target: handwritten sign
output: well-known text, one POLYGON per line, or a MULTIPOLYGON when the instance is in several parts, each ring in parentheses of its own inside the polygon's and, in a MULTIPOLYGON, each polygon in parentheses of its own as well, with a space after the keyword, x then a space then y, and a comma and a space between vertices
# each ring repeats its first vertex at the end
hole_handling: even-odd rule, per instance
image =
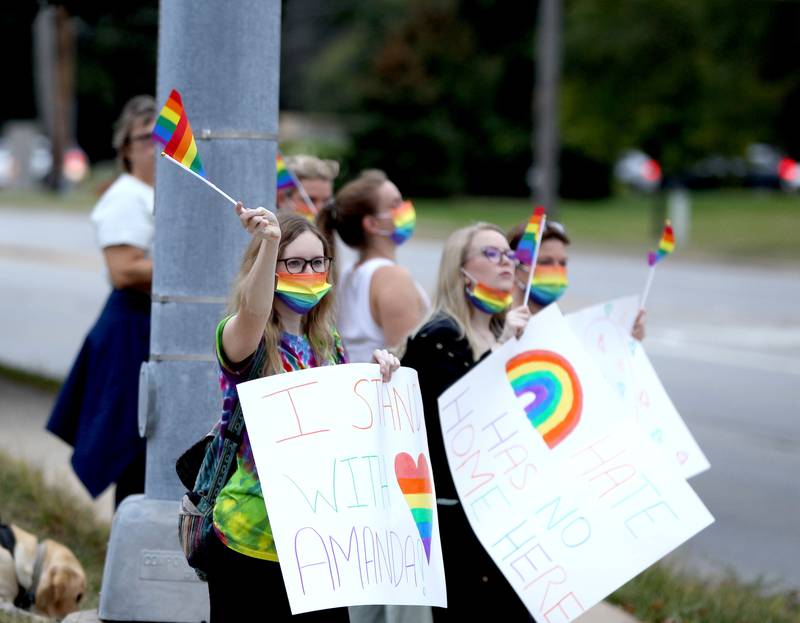
POLYGON ((382 383, 377 364, 349 364, 304 370, 243 383, 237 386, 291 607, 293 614, 334 607, 369 604, 446 605, 445 582, 434 491, 421 398, 416 371, 404 367, 394 373, 391 383, 382 383))
POLYGON ((679 465, 684 477, 689 478, 708 469, 710 465, 661 383, 641 343, 631 337, 630 331, 639 308, 638 296, 628 296, 584 309, 566 316, 569 325, 630 413, 634 415, 642 428, 653 440, 657 446, 679 465))
POLYGON ((475 534, 538 622, 571 621, 714 520, 676 468, 654 449, 653 442, 632 419, 570 329, 557 307, 553 304, 533 317, 521 339, 508 341, 439 397, 440 418, 449 466, 461 501, 475 534))

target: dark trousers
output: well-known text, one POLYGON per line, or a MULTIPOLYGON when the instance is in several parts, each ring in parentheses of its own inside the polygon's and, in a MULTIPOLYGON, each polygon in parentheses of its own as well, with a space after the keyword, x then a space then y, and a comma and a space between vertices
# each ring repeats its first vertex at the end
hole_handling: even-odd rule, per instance
POLYGON ((114 508, 116 510, 121 502, 129 495, 144 493, 145 489, 145 474, 146 452, 142 451, 134 459, 123 471, 116 480, 115 499, 114 508))
POLYGON ((347 608, 330 609, 292 616, 281 572, 279 563, 257 559, 236 552, 223 544, 213 533, 211 537, 208 579, 210 606, 210 623, 264 622, 269 623, 284 621, 347 623, 349 619, 347 608))

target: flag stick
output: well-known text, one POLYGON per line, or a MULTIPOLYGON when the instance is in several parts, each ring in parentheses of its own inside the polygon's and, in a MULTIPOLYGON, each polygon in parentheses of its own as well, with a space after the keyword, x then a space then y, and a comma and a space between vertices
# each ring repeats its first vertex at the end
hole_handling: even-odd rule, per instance
POLYGON ((655 271, 656 265, 654 264, 650 266, 645 286, 644 291, 640 300, 639 310, 644 310, 645 306, 649 293, 652 283, 655 271))
POLYGON ((296 176, 287 165, 286 170, 294 182, 304 202, 314 216, 318 215, 318 210, 307 194, 298 178, 296 176))
POLYGON ((180 167, 205 183, 229 201, 234 205, 238 202, 211 182, 205 178, 176 160, 164 152, 162 150, 161 156, 167 159, 176 165, 180 167))
POLYGON ((527 307, 529 298, 531 286, 537 262, 544 230, 546 225, 546 214, 543 214, 541 220, 537 237, 536 246, 532 259, 528 281, 528 286, 525 293, 523 305, 527 307))

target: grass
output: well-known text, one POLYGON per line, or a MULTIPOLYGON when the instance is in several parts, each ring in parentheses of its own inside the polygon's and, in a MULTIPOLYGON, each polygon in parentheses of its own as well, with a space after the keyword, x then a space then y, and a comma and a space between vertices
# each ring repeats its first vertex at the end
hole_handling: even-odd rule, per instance
MULTIPOLYGON (((780 193, 756 193, 742 190, 694 192, 691 197, 692 210, 691 239, 687 245, 678 238, 676 253, 688 257, 714 257, 728 261, 747 262, 763 260, 800 262, 800 245, 797 240, 800 229, 800 198, 780 193)), ((639 195, 624 195, 604 200, 587 202, 561 201, 557 218, 566 225, 574 245, 607 248, 644 254, 657 242, 658 236, 654 231, 656 198, 639 195)), ((476 220, 487 220, 507 229, 527 218, 532 208, 529 200, 502 198, 462 198, 439 200, 417 200, 418 223, 417 231, 424 235, 438 236, 476 220)))
MULTIPOLYGON (((760 583, 744 584, 732 576, 720 582, 702 581, 663 565, 655 565, 615 592, 609 599, 643 622, 669 623, 797 623, 800 619, 800 601, 797 593, 768 593, 760 583)), ((89 507, 58 488, 47 485, 39 471, 0 452, 0 507, 3 521, 16 523, 41 538, 50 537, 68 545, 80 559, 87 573, 87 595, 81 606, 83 610, 97 607, 109 529, 108 525, 96 519, 89 507)))
POLYGON ((733 575, 721 581, 703 581, 672 569, 667 565, 661 564, 653 566, 619 589, 608 599, 642 621, 662 623, 797 623, 800 619, 800 600, 797 592, 770 593, 764 585, 758 582, 747 584, 740 582, 733 575))
POLYGON ((68 546, 80 560, 87 574, 87 590, 80 609, 95 609, 98 604, 102 573, 109 533, 109 525, 96 518, 91 508, 61 488, 50 486, 44 480, 41 471, 0 452, 0 510, 3 522, 16 524, 35 535, 40 539, 51 538, 68 546))
MULTIPOLYGON (((691 194, 691 218, 690 241, 677 239, 678 256, 690 258, 712 258, 735 262, 800 262, 800 197, 783 193, 739 189, 697 192, 691 194)), ((560 201, 558 219, 566 225, 573 242, 577 247, 645 254, 658 240, 662 218, 655 216, 660 206, 657 197, 633 194, 622 194, 599 201, 560 201)), ((491 221, 506 230, 530 216, 531 204, 528 199, 466 197, 445 199, 415 199, 418 216, 417 235, 428 238, 442 238, 454 229, 478 220, 491 221)), ((96 201, 102 189, 114 176, 113 165, 96 166, 91 177, 70 192, 61 195, 37 191, 0 191, 0 206, 39 207, 88 212, 96 201)))
POLYGON ((62 383, 61 381, 48 377, 10 367, 0 364, 0 378, 6 379, 16 384, 23 385, 54 394, 58 391, 62 383))

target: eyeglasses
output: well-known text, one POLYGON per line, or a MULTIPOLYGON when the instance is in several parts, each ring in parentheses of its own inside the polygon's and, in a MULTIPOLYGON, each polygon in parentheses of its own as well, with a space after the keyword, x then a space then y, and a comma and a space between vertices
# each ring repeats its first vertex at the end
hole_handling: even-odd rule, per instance
POLYGON ((516 265, 518 261, 516 257, 516 252, 511 249, 503 250, 494 246, 484 246, 479 249, 479 253, 481 254, 495 264, 500 264, 503 258, 504 258, 516 265))
POLYGON ((329 269, 332 258, 320 256, 311 259, 299 258, 296 257, 277 260, 284 264, 287 272, 291 274, 298 274, 304 272, 307 265, 311 265, 312 272, 321 273, 325 272, 329 269))

